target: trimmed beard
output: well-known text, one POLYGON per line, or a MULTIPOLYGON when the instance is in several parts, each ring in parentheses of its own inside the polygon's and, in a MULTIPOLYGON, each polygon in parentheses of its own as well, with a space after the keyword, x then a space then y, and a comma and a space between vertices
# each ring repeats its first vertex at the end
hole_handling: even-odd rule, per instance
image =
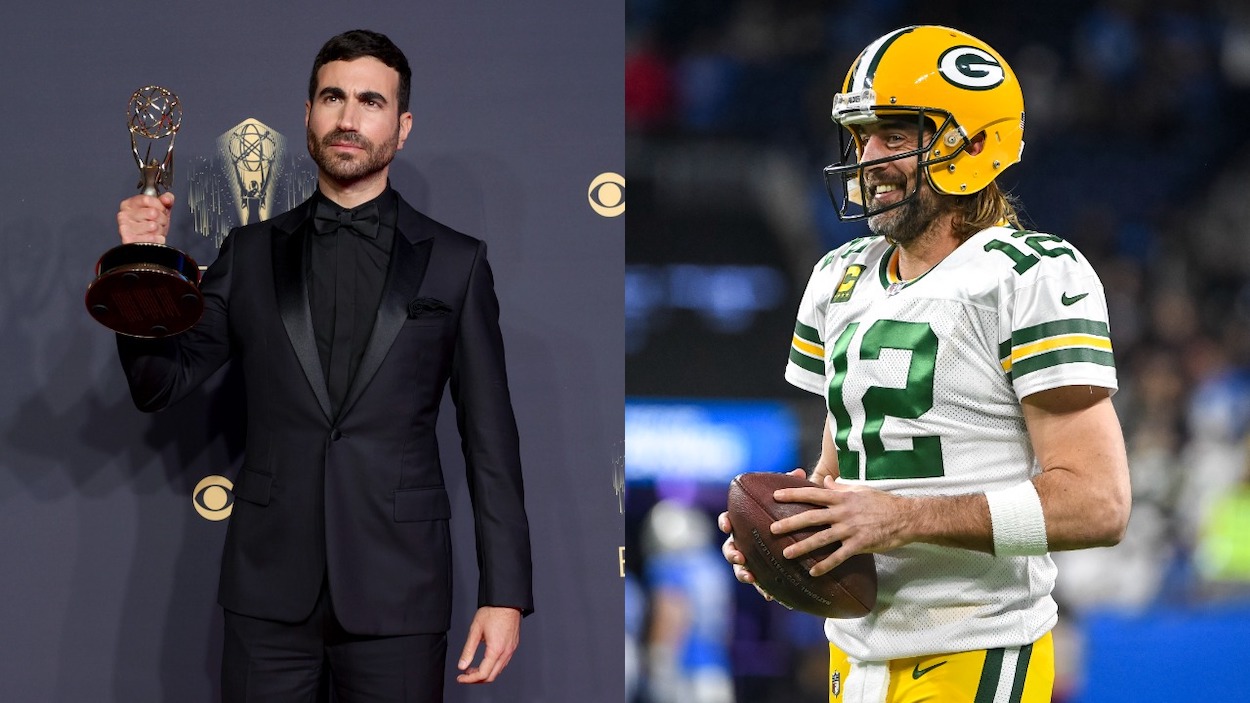
POLYGON ((917 240, 943 212, 943 205, 937 193, 928 186, 927 179, 918 170, 917 177, 921 179, 914 195, 905 203, 891 210, 869 217, 868 222, 870 230, 875 234, 883 236, 889 241, 897 245, 907 245, 917 240))
POLYGON ((318 139, 310 127, 306 131, 307 144, 310 155, 320 170, 338 182, 351 182, 370 176, 383 170, 391 163, 397 150, 399 137, 399 129, 385 142, 376 145, 359 133, 336 130, 329 133, 323 138, 318 139), (363 149, 365 158, 357 161, 352 154, 336 154, 329 150, 336 144, 350 144, 363 149))

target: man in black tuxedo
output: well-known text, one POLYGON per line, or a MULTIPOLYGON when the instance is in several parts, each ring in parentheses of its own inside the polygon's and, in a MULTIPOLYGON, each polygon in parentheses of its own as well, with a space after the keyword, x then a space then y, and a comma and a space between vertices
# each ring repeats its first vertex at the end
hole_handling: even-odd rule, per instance
MULTIPOLYGON (((329 39, 314 61, 306 110, 308 148, 318 167, 318 192, 284 215, 232 230, 202 282, 205 315, 189 332, 163 341, 118 337, 119 351, 135 404, 144 411, 157 411, 183 398, 230 359, 243 368, 247 423, 246 449, 223 553, 219 600, 225 611, 223 694, 226 701, 313 701, 327 674, 339 701, 441 702, 451 598, 450 511, 434 429, 444 387, 451 382, 474 513, 480 579, 477 611, 458 662, 460 683, 492 682, 508 662, 518 642, 521 617, 532 611, 530 552, 516 429, 507 384, 497 302, 484 243, 439 224, 411 208, 388 184, 388 166, 410 132, 410 68, 402 52, 382 34, 357 29, 329 39), (483 660, 471 666, 483 644, 483 660)), ((137 195, 122 202, 117 220, 123 242, 164 242, 174 196, 137 195)))

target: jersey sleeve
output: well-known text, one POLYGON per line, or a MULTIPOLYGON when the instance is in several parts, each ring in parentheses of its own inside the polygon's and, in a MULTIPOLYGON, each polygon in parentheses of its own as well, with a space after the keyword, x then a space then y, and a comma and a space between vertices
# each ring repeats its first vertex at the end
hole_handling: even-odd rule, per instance
POLYGON ((830 269, 835 267, 836 251, 826 256, 814 268, 800 303, 784 378, 795 387, 823 396, 825 391, 825 365, 824 331, 825 307, 832 294, 831 284, 832 276, 830 269))
POLYGON ((1069 385, 1086 385, 1104 387, 1114 392, 1118 387, 1103 286, 1092 266, 1076 249, 1062 239, 1048 235, 1035 235, 1036 251, 1045 252, 1024 275, 1011 275, 1000 298, 1000 363, 1020 398, 1042 391, 1069 385))

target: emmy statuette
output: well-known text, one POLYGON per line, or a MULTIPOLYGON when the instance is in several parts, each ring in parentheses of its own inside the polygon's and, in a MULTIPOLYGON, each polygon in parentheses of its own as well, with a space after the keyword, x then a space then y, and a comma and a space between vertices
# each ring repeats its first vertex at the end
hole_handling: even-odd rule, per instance
MULTIPOLYGON (((88 286, 85 303, 89 313, 102 324, 120 334, 136 337, 157 338, 178 334, 192 327, 200 318, 204 305, 199 289, 200 271, 196 262, 183 252, 163 244, 142 242, 119 245, 105 252, 96 265, 96 279, 88 286)), ((140 172, 139 188, 143 194, 156 196, 172 186, 174 138, 180 127, 182 112, 178 97, 163 87, 147 86, 134 92, 127 107, 132 151, 140 172), (164 158, 152 157, 153 145, 165 143, 164 158), (139 140, 146 140, 146 153, 140 157, 139 140)))

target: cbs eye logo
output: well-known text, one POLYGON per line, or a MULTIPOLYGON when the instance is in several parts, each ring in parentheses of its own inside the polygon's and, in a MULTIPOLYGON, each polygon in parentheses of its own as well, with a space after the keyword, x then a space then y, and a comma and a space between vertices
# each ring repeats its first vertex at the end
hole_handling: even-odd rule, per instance
POLYGON ((604 217, 617 217, 625 212, 625 180, 623 176, 613 172, 605 172, 596 177, 590 184, 588 192, 588 201, 591 207, 595 212, 604 217))
POLYGON ((212 521, 223 521, 231 515, 234 499, 232 482, 224 476, 214 475, 209 475, 199 482, 195 488, 192 498, 194 507, 202 518, 212 521))

